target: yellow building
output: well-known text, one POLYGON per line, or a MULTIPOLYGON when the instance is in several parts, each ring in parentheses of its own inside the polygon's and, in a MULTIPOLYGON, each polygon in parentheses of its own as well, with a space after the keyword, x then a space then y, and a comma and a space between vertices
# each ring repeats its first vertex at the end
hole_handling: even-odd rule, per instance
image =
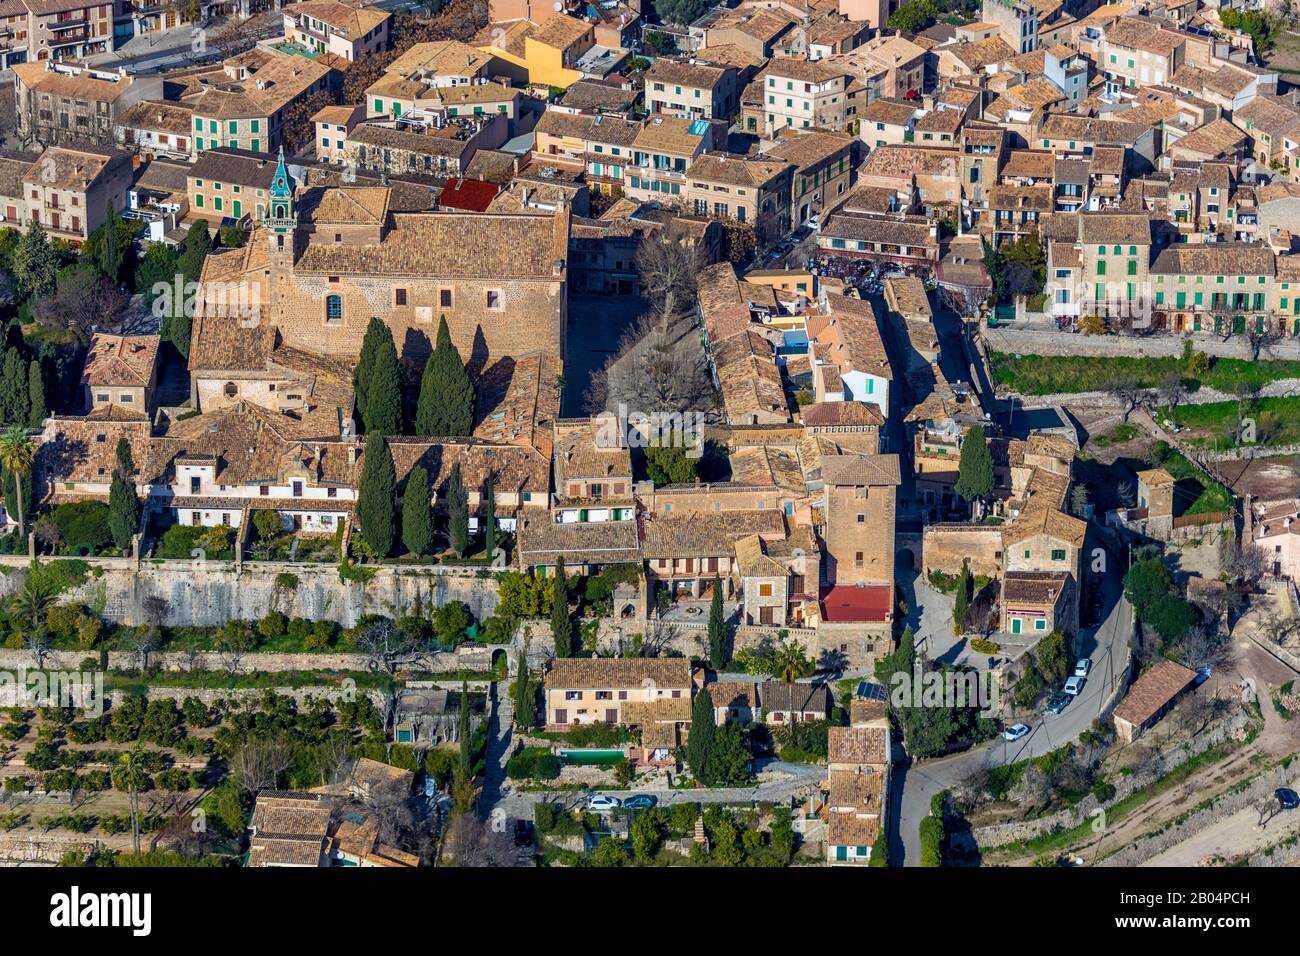
POLYGON ((517 69, 512 78, 534 85, 565 88, 583 77, 576 67, 578 59, 595 45, 594 25, 568 16, 550 16, 541 26, 525 19, 506 24, 491 24, 475 37, 472 44, 479 50, 489 53, 517 69))

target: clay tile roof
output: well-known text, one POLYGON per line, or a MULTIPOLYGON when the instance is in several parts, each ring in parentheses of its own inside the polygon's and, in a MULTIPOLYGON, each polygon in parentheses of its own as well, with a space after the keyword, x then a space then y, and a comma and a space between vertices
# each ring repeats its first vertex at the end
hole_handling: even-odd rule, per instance
POLYGON ((884 423, 883 415, 878 405, 854 401, 814 403, 803 407, 801 414, 803 425, 813 427, 874 425, 880 428, 884 423))
POLYGON ((565 15, 551 16, 533 32, 531 37, 534 41, 559 49, 566 49, 575 43, 593 29, 591 24, 565 15))
POLYGON ((769 679, 758 684, 760 706, 766 714, 778 711, 783 713, 812 711, 824 715, 830 712, 830 693, 826 685, 799 682, 787 684, 779 680, 769 679))
POLYGON ((548 513, 519 522, 518 547, 523 565, 551 566, 561 556, 570 564, 584 563, 601 564, 639 562, 642 558, 635 521, 578 522, 565 524, 552 521, 548 513))
POLYGON ((858 773, 846 771, 833 771, 829 774, 830 792, 829 804, 833 807, 853 807, 864 813, 880 814, 882 810, 883 788, 885 773, 858 773))
POLYGON ((309 221, 316 224, 381 224, 386 222, 391 191, 388 186, 372 187, 335 187, 323 189, 313 195, 310 207, 299 211, 305 215, 309 221))
POLYGON ((833 846, 873 846, 879 837, 881 820, 878 814, 861 814, 854 812, 838 812, 829 814, 829 826, 828 843, 833 846))
POLYGON ((828 763, 871 764, 885 764, 887 759, 888 739, 888 728, 868 727, 830 727, 828 733, 828 763))
POLYGON ((320 866, 324 864, 324 856, 333 804, 328 796, 288 791, 263 791, 257 795, 250 826, 248 866, 320 866))
POLYGON ((1004 542, 1008 544, 1020 541, 1035 535, 1044 534, 1056 539, 1070 542, 1074 546, 1079 548, 1083 543, 1087 527, 1087 523, 1054 508, 1044 507, 1028 507, 1016 519, 1004 526, 1003 535, 1004 542))
POLYGON ((559 279, 554 271, 557 265, 562 267, 567 255, 567 228, 561 230, 556 214, 530 212, 505 214, 454 212, 392 214, 392 224, 380 243, 359 246, 308 244, 297 262, 297 272, 305 274, 387 275, 391 276, 436 275, 441 277, 520 278, 559 279), (476 242, 469 243, 463 241, 465 235, 474 235, 476 242))
POLYGON ((82 385, 132 385, 147 386, 152 379, 161 339, 156 335, 121 336, 97 332, 92 338, 86 357, 81 380, 82 385))
POLYGON ((882 98, 874 101, 861 109, 860 115, 863 120, 870 122, 881 122, 893 125, 906 125, 912 118, 916 111, 916 107, 908 103, 882 98))
POLYGON ((1021 571, 1007 571, 1003 579, 1002 590, 1002 600, 1004 604, 1031 605, 1053 606, 1064 590, 1070 578, 1069 574, 1061 572, 1021 571))
POLYGON ((822 473, 824 482, 828 485, 859 486, 898 486, 901 482, 898 456, 894 454, 826 455, 822 461, 822 473))
POLYGON ((1137 472, 1136 477, 1141 481, 1151 487, 1157 487, 1176 484, 1176 480, 1172 474, 1163 468, 1155 468, 1137 472))
POLYGON ((761 535, 771 538, 785 537, 786 528, 783 516, 774 508, 739 511, 708 511, 691 514, 686 513, 646 514, 643 519, 644 538, 641 551, 646 559, 727 556, 734 554, 736 542, 749 535, 761 535))
POLYGON ((1079 215, 1079 239, 1086 244, 1103 244, 1107 243, 1149 245, 1151 241, 1150 234, 1150 217, 1145 213, 1088 213, 1079 215))
POLYGON ((580 658, 554 659, 544 681, 548 690, 578 689, 635 688, 650 686, 665 690, 691 688, 691 659, 684 657, 671 658, 580 658))
POLYGON ((982 71, 986 65, 1003 62, 1015 55, 1015 51, 998 35, 983 40, 972 42, 966 42, 943 48, 948 51, 972 71, 982 71))
POLYGON ((390 18, 392 14, 388 11, 358 3, 347 3, 340 0, 306 0, 283 8, 284 13, 295 17, 308 16, 326 23, 340 31, 347 39, 356 40, 366 36, 370 31, 390 18))
POLYGON ((1124 720, 1136 726, 1142 726, 1171 701, 1186 689, 1197 676, 1195 672, 1171 660, 1163 660, 1152 667, 1137 680, 1124 699, 1115 709, 1114 718, 1124 720))
POLYGON ((782 136, 775 145, 764 154, 765 156, 804 167, 823 161, 851 147, 853 139, 847 135, 830 132, 817 131, 785 136, 782 136))
POLYGON ((712 89, 725 78, 730 67, 710 65, 702 63, 662 58, 656 59, 644 76, 644 80, 648 83, 654 81, 708 89, 712 89))
POLYGON ((1225 274, 1230 275, 1274 275, 1276 257, 1266 243, 1234 243, 1178 244, 1162 250, 1151 265, 1150 271, 1156 274, 1185 275, 1225 274))
POLYGON ((193 124, 192 111, 183 104, 152 101, 146 101, 135 104, 123 113, 120 123, 124 127, 137 129, 152 130, 188 136, 193 124))
POLYGON ((756 683, 752 681, 741 682, 737 681, 716 681, 706 685, 705 689, 709 691, 715 707, 756 709, 758 697, 756 683))
POLYGON ((699 156, 691 163, 688 173, 690 179, 758 188, 770 183, 792 168, 790 163, 784 161, 746 158, 724 153, 706 153, 699 156))

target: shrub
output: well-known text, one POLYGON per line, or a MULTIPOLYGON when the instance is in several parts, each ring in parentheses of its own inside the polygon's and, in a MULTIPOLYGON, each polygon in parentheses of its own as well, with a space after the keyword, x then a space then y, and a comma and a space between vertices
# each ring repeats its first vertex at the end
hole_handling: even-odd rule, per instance
POLYGON ((102 502, 94 501, 80 501, 60 505, 53 509, 50 516, 58 527, 65 551, 79 555, 93 555, 101 549, 109 547, 113 542, 109 521, 109 507, 102 502))
POLYGON ((559 776, 561 765, 559 758, 546 749, 536 747, 524 749, 509 760, 507 767, 507 775, 512 779, 518 780, 525 779, 552 780, 559 776))
POLYGON ((285 619, 284 615, 272 609, 259 621, 257 628, 259 635, 265 640, 271 640, 277 638, 285 632, 285 619))
POLYGON ((283 528, 283 521, 279 512, 274 510, 257 510, 253 519, 254 526, 260 537, 264 539, 270 539, 277 536, 283 528))

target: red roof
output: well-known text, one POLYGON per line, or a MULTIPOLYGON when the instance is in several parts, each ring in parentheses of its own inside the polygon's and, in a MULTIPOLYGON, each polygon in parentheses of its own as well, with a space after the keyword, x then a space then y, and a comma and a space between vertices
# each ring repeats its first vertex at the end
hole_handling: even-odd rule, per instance
POLYGON ((821 596, 822 616, 824 621, 831 623, 882 622, 887 620, 891 610, 892 588, 888 585, 841 585, 822 589, 821 596))
POLYGON ((438 197, 438 202, 442 207, 481 212, 486 211, 490 203, 500 191, 501 187, 497 184, 483 181, 460 178, 452 178, 447 183, 438 197))

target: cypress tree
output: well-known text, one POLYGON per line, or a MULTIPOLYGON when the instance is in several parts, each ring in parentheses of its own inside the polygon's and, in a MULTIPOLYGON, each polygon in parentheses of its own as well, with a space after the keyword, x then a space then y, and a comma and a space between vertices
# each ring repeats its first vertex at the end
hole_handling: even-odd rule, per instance
POLYGON ((466 554, 469 544, 468 515, 468 496, 463 483, 459 461, 453 465, 448 482, 447 499, 449 536, 451 545, 456 554, 462 557, 466 554))
POLYGON ((485 505, 484 532, 485 553, 490 563, 492 559, 497 545, 495 510, 494 472, 489 471, 484 492, 485 505))
POLYGON ((710 609, 708 624, 708 629, 710 652, 710 662, 715 671, 721 669, 725 663, 725 649, 726 631, 723 612, 722 589, 722 584, 719 576, 715 575, 713 583, 713 594, 710 609))
POLYGON ((716 726, 714 709, 711 694, 707 689, 703 689, 696 696, 692 706, 692 719, 689 737, 687 743, 686 762, 696 780, 701 783, 708 784, 707 776, 709 761, 712 752, 716 726))
POLYGON ((428 472, 423 466, 416 465, 412 470, 408 479, 402 501, 402 540, 408 550, 413 554, 419 556, 431 551, 433 536, 432 519, 430 507, 431 496, 428 472))
POLYGON ((969 610, 969 603, 972 580, 967 560, 964 559, 958 581, 953 616, 953 630, 955 635, 959 636, 965 633, 965 626, 969 610))
POLYGON ((396 479, 394 462, 386 438, 381 435, 367 441, 359 489, 356 513, 365 540, 379 557, 384 557, 391 551, 395 536, 395 501, 396 479))
POLYGON ((30 402, 28 392, 28 370, 27 365, 17 348, 11 347, 5 351, 3 366, 0 370, 0 420, 7 425, 27 425, 30 413, 30 402))
POLYGON ((458 732, 459 754, 458 769, 463 781, 467 781, 471 779, 473 753, 469 720, 469 703, 467 683, 463 681, 460 697, 458 719, 458 732))
POLYGON ((962 499, 967 502, 986 497, 992 492, 994 481, 994 472, 992 459, 985 437, 983 425, 974 425, 962 440, 959 468, 959 474, 955 489, 962 499))
MULTIPOLYGON (((206 222, 199 218, 188 230, 184 243, 184 250, 177 261, 177 269, 182 276, 185 284, 199 282, 204 262, 212 247, 212 242, 206 222)), ((192 304, 187 302, 188 294, 177 302, 173 302, 170 314, 162 323, 161 337, 172 344, 182 356, 188 358, 191 342, 193 309, 192 304)))
POLYGON ((416 434, 423 436, 462 436, 471 434, 473 420, 474 388, 457 348, 451 340, 445 316, 440 319, 435 348, 426 365, 422 376, 415 421, 416 434))
POLYGON ((401 435, 402 410, 401 405, 401 380, 396 349, 390 331, 377 348, 368 384, 367 403, 365 407, 364 418, 367 435, 401 435))
POLYGON ((124 437, 119 439, 116 450, 117 466, 114 471, 110 487, 109 510, 109 525, 115 546, 125 553, 129 550, 133 536, 138 529, 141 511, 132 476, 134 465, 129 445, 124 437))
POLYGON ((47 414, 42 367, 39 359, 34 359, 29 364, 28 388, 29 408, 28 425, 32 428, 40 428, 47 414))
POLYGON ((515 724, 521 728, 532 728, 536 721, 536 690, 530 677, 525 651, 521 648, 517 654, 517 671, 514 700, 515 724))
POLYGON ((391 330, 378 318, 372 316, 367 326, 354 376, 355 406, 356 415, 364 429, 369 391, 369 385, 373 372, 376 356, 384 339, 392 341, 391 330))
POLYGON ((569 611, 569 597, 567 577, 565 570, 563 556, 557 558, 551 619, 551 625, 554 642, 555 655, 560 658, 569 658, 572 654, 572 623, 569 611))
POLYGON ((97 251, 96 264, 102 274, 116 284, 122 269, 124 256, 118 234, 119 219, 110 202, 107 206, 105 222, 102 227, 103 233, 97 251))

